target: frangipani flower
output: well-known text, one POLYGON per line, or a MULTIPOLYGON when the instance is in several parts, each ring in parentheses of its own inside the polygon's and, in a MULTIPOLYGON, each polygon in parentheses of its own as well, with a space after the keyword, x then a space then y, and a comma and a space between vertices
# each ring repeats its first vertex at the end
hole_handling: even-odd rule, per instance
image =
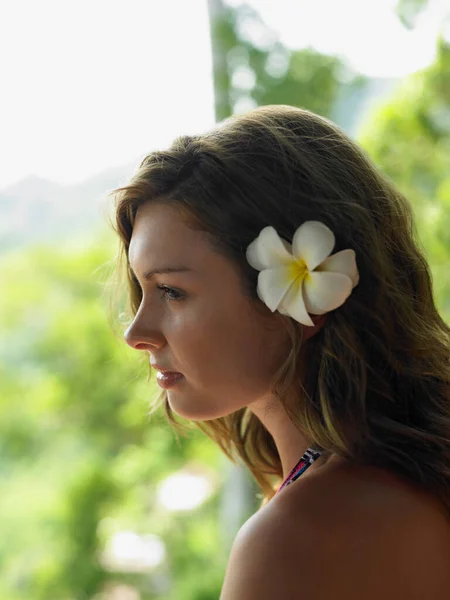
POLYGON ((343 304, 359 281, 359 275, 356 263, 354 250, 347 249, 330 256, 335 244, 335 236, 327 226, 318 221, 307 221, 298 227, 293 237, 292 245, 280 237, 272 225, 263 228, 259 235, 247 248, 246 257, 250 265, 259 271, 257 290, 258 296, 269 308, 272 312, 276 310, 308 326, 314 325, 308 313, 321 315, 335 309, 343 304))

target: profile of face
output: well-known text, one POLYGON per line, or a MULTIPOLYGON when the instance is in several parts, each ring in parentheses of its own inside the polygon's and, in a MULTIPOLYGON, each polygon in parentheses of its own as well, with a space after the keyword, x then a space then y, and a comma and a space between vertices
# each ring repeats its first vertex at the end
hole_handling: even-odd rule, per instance
POLYGON ((206 233, 190 228, 180 212, 175 207, 162 203, 146 203, 138 208, 128 254, 129 262, 142 288, 142 300, 134 320, 123 336, 129 347, 149 353, 150 361, 170 371, 182 373, 183 377, 167 391, 169 404, 174 412, 189 420, 208 420, 225 416, 242 408, 271 398, 271 383, 274 375, 289 351, 290 343, 288 333, 268 308, 263 314, 255 308, 255 301, 244 294, 236 265, 231 260, 212 249, 206 233), (160 270, 184 268, 184 270, 158 273, 148 276, 148 271, 160 270))

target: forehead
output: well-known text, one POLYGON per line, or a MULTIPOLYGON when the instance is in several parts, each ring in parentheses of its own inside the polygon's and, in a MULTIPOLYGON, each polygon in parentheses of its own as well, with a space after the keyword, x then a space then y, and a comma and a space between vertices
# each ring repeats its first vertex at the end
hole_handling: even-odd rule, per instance
MULTIPOLYGON (((128 253, 130 263, 139 268, 139 264, 145 259, 151 260, 155 267, 160 267, 159 262, 164 260, 165 264, 171 260, 198 260, 207 253, 212 251, 208 244, 205 232, 193 230, 187 223, 187 216, 179 209, 162 203, 147 203, 139 207, 136 216, 128 253)), ((150 265, 146 264, 145 268, 150 265)))

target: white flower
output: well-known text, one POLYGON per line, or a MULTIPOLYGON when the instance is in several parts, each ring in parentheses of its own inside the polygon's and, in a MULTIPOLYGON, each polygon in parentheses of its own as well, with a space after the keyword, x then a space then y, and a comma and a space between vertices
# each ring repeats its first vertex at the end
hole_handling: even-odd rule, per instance
POLYGON ((308 326, 314 325, 308 313, 322 315, 342 305, 359 281, 354 249, 347 249, 330 256, 335 244, 335 236, 327 226, 318 221, 308 221, 300 225, 293 236, 292 245, 280 237, 272 226, 264 227, 259 235, 247 248, 246 257, 250 265, 259 271, 257 290, 258 296, 273 312, 277 310, 308 326))

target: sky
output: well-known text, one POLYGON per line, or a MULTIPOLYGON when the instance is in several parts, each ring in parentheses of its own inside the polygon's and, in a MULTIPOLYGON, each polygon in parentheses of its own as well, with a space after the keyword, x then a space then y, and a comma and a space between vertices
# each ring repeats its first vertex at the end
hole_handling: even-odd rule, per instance
MULTIPOLYGON (((105 169, 137 162, 154 149, 168 146, 177 135, 203 132, 214 125, 213 92, 207 0, 65 0, 11 0, 0 4, 0 190, 31 174, 62 184, 77 183, 105 169)), ((414 33, 405 31, 393 14, 394 0, 251 0, 247 3, 256 9, 282 42, 293 48, 311 47, 346 58, 351 67, 369 76, 402 77, 432 62, 441 7, 447 0, 430 0, 430 7, 414 33)), ((248 34, 258 44, 258 30, 249 30, 248 34)), ((227 0, 227 4, 238 5, 241 0, 227 0)))

